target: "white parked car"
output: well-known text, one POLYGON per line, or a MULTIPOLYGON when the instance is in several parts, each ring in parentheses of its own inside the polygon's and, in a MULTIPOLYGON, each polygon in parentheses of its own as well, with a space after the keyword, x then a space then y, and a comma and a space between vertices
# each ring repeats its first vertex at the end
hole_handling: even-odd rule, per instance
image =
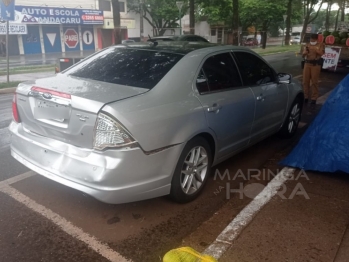
POLYGON ((296 45, 300 44, 301 41, 300 36, 297 36, 293 37, 290 41, 290 45, 296 45))

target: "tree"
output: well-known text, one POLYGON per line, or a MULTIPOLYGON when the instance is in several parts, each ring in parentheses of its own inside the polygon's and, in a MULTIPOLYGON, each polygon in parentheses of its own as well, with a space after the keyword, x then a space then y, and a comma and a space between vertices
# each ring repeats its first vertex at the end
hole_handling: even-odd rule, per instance
POLYGON ((324 2, 323 0, 305 0, 303 4, 304 12, 304 18, 303 27, 301 35, 301 39, 304 39, 305 34, 307 26, 316 19, 319 14, 319 13, 324 2), (315 10, 315 7, 318 3, 318 8, 319 9, 315 10))
POLYGON ((114 38, 115 44, 120 44, 122 40, 121 37, 121 22, 120 11, 120 7, 119 0, 111 0, 112 6, 113 15, 114 27, 114 38))
POLYGON ((333 2, 334 1, 330 0, 325 1, 327 2, 326 14, 325 27, 328 32, 330 24, 329 23, 331 10, 332 8, 333 2))
MULTIPOLYGON (((153 33, 155 36, 159 35, 163 35, 168 29, 179 28, 177 21, 183 17, 187 13, 188 9, 188 0, 183 0, 184 3, 181 14, 181 17, 179 17, 179 11, 175 0, 147 0, 142 9, 143 11, 143 17, 153 28, 153 33)), ((128 0, 128 10, 140 14, 139 5, 139 0, 128 0)))
POLYGON ((240 22, 239 17, 239 0, 232 0, 233 8, 233 21, 232 25, 233 35, 233 45, 238 45, 239 43, 239 26, 240 22))
POLYGON ((198 0, 197 3, 197 7, 196 14, 197 20, 206 20, 210 25, 221 24, 223 23, 227 25, 229 24, 230 25, 232 21, 232 0, 198 0))
POLYGON ((341 20, 339 21, 344 22, 345 18, 345 10, 347 3, 347 1, 345 0, 341 0, 337 1, 341 11, 341 20))
POLYGON ((190 28, 190 34, 195 34, 195 0, 189 0, 189 18, 190 22, 189 20, 190 28))
POLYGON ((287 7, 287 11, 286 16, 287 14, 286 23, 286 30, 285 45, 289 45, 290 40, 290 36, 291 22, 292 8, 293 0, 288 0, 287 7))
POLYGON ((258 0, 245 0, 240 2, 240 16, 242 24, 246 28, 252 25, 254 25, 257 29, 261 29, 262 31, 267 32, 270 27, 271 23, 278 23, 283 22, 283 16, 286 12, 286 0, 266 0, 262 1, 258 0))
MULTIPOLYGON (((320 10, 318 15, 314 21, 312 21, 312 24, 315 24, 317 28, 322 28, 320 29, 324 30, 323 26, 323 22, 326 20, 327 10, 327 9, 324 9, 320 10)), ((335 25, 335 18, 337 11, 331 11, 331 12, 329 16, 329 26, 331 27, 335 25)))

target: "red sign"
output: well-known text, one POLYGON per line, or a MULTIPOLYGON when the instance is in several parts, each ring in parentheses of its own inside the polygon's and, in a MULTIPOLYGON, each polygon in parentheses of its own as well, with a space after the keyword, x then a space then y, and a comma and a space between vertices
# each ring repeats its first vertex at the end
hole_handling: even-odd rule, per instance
POLYGON ((104 19, 104 17, 103 16, 93 15, 83 15, 82 18, 82 20, 87 21, 103 21, 104 19))
POLYGON ((78 45, 79 41, 79 37, 77 32, 73 29, 67 29, 64 34, 64 39, 65 43, 68 48, 74 48, 78 45))
POLYGON ((330 35, 326 37, 325 42, 327 44, 333 45, 335 42, 335 37, 332 35, 330 35))

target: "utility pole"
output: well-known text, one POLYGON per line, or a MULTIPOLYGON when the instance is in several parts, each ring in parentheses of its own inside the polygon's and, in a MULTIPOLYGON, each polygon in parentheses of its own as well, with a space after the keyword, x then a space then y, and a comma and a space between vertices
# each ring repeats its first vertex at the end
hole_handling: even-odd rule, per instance
POLYGON ((6 53, 7 69, 7 83, 11 82, 10 81, 9 76, 9 20, 7 20, 6 25, 6 53))
POLYGON ((143 14, 144 12, 143 10, 144 0, 140 0, 140 7, 139 5, 140 9, 140 41, 143 42, 144 32, 143 14))
POLYGON ((285 34, 285 24, 287 16, 288 15, 283 15, 284 23, 283 29, 283 33, 282 46, 284 46, 285 34))

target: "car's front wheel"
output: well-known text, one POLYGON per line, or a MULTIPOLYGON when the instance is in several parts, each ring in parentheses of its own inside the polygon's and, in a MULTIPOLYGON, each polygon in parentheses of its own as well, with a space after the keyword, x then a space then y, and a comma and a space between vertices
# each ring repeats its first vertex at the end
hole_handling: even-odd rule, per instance
POLYGON ((210 147, 208 143, 204 138, 200 137, 196 137, 187 143, 180 157, 178 162, 172 179, 170 196, 174 200, 178 202, 183 203, 189 202, 195 199, 199 195, 203 188, 208 178, 210 173, 210 169, 212 162, 212 155, 210 147))
POLYGON ((287 138, 289 138, 293 136, 296 132, 300 121, 302 109, 302 103, 301 99, 297 97, 294 101, 286 118, 280 131, 279 132, 280 136, 287 138))

